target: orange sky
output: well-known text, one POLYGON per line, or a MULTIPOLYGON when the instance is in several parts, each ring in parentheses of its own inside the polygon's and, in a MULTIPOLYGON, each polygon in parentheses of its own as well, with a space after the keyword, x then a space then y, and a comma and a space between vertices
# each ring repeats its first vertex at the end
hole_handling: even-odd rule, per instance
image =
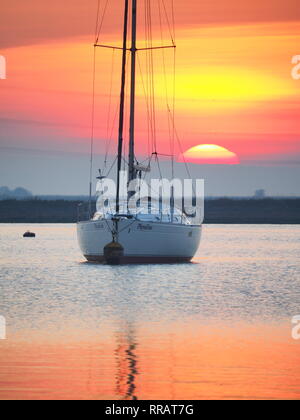
MULTIPOLYGON (((296 1, 271 0, 239 1, 191 1, 188 9, 185 1, 175 0, 177 58, 176 77, 176 126, 185 150, 200 144, 216 144, 235 152, 243 163, 254 162, 290 164, 300 162, 300 80, 292 80, 292 57, 300 53, 300 11, 296 1)), ((77 0, 57 1, 12 0, 3 4, 0 20, 0 53, 7 59, 7 80, 0 80, 0 121, 1 125, 0 142, 2 147, 87 152, 89 147, 91 112, 92 49, 97 4, 96 0, 85 2, 77 0)), ((115 112, 118 106, 120 53, 114 53, 114 71, 112 81, 112 105, 108 124, 108 109, 113 55, 111 51, 99 50, 97 56, 96 151, 104 153, 107 136, 112 131, 115 112)), ((155 80, 159 152, 166 153, 169 149, 167 115, 165 103, 165 84, 161 51, 154 54, 157 73, 155 80)), ((121 1, 111 0, 103 28, 103 42, 120 43, 121 25, 121 1)), ((138 69, 137 92, 137 153, 144 153, 147 143, 146 121, 147 117, 142 80, 138 69)), ((165 55, 169 93, 171 89, 173 53, 169 50, 165 55)), ((154 30, 155 43, 160 43, 160 32, 158 26, 154 30)), ((113 145, 110 151, 114 152, 116 125, 113 131, 113 145)), ((171 0, 165 0, 166 8, 170 10, 171 0)), ((140 0, 140 13, 143 9, 144 0, 140 0)), ((141 55, 140 62, 144 71, 144 61, 141 55)), ((168 30, 164 34, 167 43, 168 30)))

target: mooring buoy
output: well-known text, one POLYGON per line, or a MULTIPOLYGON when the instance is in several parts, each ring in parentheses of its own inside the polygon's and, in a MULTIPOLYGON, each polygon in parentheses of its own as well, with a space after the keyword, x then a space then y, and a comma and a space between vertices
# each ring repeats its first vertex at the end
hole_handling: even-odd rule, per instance
POLYGON ((120 243, 113 241, 105 246, 104 249, 104 255, 106 263, 112 265, 119 265, 122 261, 123 256, 124 258, 124 249, 122 245, 120 243))
POLYGON ((36 236, 36 234, 32 232, 28 231, 24 233, 23 237, 26 238, 35 238, 36 236))

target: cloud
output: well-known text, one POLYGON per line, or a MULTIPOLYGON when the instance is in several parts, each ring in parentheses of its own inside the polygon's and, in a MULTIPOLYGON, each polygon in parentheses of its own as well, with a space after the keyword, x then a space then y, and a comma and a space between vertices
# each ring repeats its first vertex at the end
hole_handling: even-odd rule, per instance
MULTIPOLYGON (((97 6, 97 0, 86 2, 79 0, 54 0, 50 2, 46 0, 11 0, 1 4, 0 27, 0 48, 38 43, 75 36, 90 35, 92 40, 94 36, 97 6)), ((251 0, 223 0, 195 1, 189 2, 189 7, 186 6, 186 2, 181 0, 174 0, 175 8, 176 24, 178 28, 195 26, 214 25, 243 24, 253 22, 266 22, 295 21, 300 20, 300 10, 298 0, 251 0)), ((121 0, 111 0, 109 5, 103 29, 104 33, 121 33, 123 8, 121 0)), ((165 0, 166 8, 171 11, 170 0, 165 0)))

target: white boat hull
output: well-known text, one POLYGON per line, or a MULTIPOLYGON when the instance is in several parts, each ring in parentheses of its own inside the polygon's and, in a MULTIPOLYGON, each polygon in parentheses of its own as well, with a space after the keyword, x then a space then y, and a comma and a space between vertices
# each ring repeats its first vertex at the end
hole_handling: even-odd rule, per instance
MULTIPOLYGON (((121 259, 120 263, 172 263, 187 262, 191 261, 198 249, 201 240, 202 226, 195 226, 179 224, 149 222, 143 222, 136 220, 120 220, 119 225, 119 235, 118 242, 124 247, 124 255, 121 259)), ((105 262, 104 253, 104 247, 112 241, 112 236, 113 222, 110 220, 93 221, 79 222, 77 226, 79 246, 83 254, 88 261, 95 262, 105 262)))

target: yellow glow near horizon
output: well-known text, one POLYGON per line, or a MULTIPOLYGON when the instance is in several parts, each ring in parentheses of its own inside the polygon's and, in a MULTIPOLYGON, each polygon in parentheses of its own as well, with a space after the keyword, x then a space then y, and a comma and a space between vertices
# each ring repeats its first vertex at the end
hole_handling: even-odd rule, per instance
MULTIPOLYGON (((290 93, 287 84, 263 74, 238 67, 229 67, 223 66, 222 68, 206 66, 197 73, 192 72, 188 74, 180 73, 176 75, 176 102, 179 108, 193 109, 198 108, 207 107, 211 108, 230 107, 245 106, 251 106, 253 101, 270 100, 285 97, 290 93)), ((163 76, 157 76, 156 91, 158 95, 165 95, 165 86, 163 76)), ((170 83, 169 90, 172 93, 172 87, 170 83)))

